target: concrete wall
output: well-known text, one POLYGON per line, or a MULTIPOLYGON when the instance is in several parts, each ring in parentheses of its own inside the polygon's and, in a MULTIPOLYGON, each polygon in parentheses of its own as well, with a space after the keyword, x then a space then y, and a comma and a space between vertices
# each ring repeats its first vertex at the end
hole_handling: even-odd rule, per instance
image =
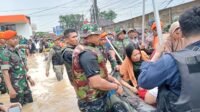
MULTIPOLYGON (((186 10, 191 8, 195 6, 199 6, 200 2, 200 0, 195 0, 195 1, 184 4, 169 8, 162 10, 159 11, 160 16, 161 20, 164 24, 165 25, 170 24, 176 19, 186 10)), ((137 29, 141 28, 142 22, 142 16, 138 16, 140 17, 136 17, 128 20, 122 21, 118 23, 113 24, 113 25, 103 27, 102 29, 105 31, 114 31, 115 26, 116 27, 119 27, 127 30, 127 29, 132 27, 133 29, 133 27, 137 29)), ((146 14, 145 17, 146 24, 146 28, 150 28, 149 27, 147 23, 150 19, 154 18, 154 17, 153 13, 148 13, 150 14, 146 14)))
POLYGON ((26 24, 16 24, 16 30, 18 34, 18 35, 22 35, 24 37, 28 39, 32 36, 32 29, 30 24, 28 23, 26 24))

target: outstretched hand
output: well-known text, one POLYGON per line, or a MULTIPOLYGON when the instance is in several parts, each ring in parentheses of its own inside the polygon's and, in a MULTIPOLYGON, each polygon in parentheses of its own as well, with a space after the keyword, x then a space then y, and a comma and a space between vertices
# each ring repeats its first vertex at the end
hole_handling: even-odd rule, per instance
POLYGON ((116 91, 118 95, 123 95, 124 91, 122 86, 119 86, 117 90, 116 91))

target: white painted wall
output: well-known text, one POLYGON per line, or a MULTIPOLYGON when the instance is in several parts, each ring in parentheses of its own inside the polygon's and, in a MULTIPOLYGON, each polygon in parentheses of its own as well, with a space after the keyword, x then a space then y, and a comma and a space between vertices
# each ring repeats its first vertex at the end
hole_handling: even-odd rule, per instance
POLYGON ((30 38, 32 35, 32 29, 30 24, 28 23, 24 24, 16 24, 16 30, 18 35, 22 35, 24 37, 28 39, 30 39, 30 38))

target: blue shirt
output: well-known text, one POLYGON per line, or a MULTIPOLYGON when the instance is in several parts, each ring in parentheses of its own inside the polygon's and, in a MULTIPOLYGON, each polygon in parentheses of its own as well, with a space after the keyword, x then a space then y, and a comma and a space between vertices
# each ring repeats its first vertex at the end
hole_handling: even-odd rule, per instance
POLYGON ((163 85, 164 84, 170 88, 175 94, 179 95, 180 93, 181 88, 180 83, 180 74, 177 67, 176 62, 171 55, 167 54, 165 55, 163 55, 158 61, 154 62, 143 62, 141 68, 141 72, 138 79, 138 83, 140 87, 147 89, 151 89, 155 87, 159 87, 163 85))
MULTIPOLYGON (((181 87, 181 80, 180 73, 178 69, 178 67, 174 58, 169 54, 164 54, 160 59, 155 62, 143 62, 141 68, 141 72, 138 79, 138 83, 140 87, 147 89, 151 89, 155 87, 166 86, 173 92, 177 95, 180 95, 181 87)), ((193 43, 192 45, 200 47, 200 41, 193 43)))

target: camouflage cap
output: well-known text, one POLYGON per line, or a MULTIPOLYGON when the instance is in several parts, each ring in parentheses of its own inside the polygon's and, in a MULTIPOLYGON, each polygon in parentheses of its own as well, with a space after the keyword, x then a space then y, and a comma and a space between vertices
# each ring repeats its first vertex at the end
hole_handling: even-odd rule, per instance
POLYGON ((132 28, 129 28, 127 33, 130 33, 132 30, 132 32, 136 32, 136 29, 132 28))
POLYGON ((82 38, 86 38, 92 35, 100 35, 102 33, 97 31, 95 32, 88 31, 90 32, 80 34, 81 39, 82 38))
POLYGON ((117 28, 116 27, 115 32, 117 36, 121 33, 124 32, 122 33, 126 34, 126 31, 123 29, 117 28))

